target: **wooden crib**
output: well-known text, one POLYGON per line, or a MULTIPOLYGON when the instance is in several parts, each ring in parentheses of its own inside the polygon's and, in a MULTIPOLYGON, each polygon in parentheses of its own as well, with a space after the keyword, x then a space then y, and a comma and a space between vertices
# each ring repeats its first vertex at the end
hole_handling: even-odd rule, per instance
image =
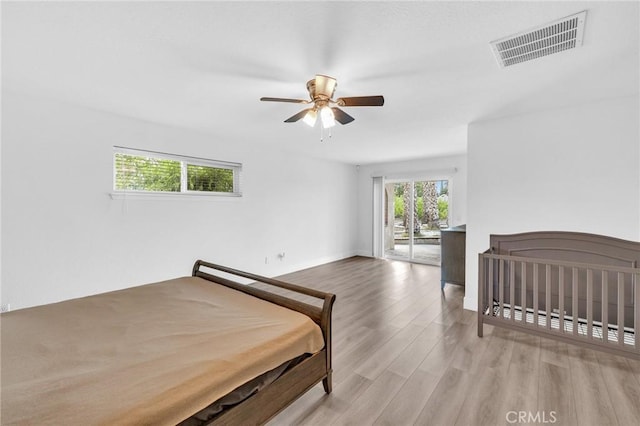
POLYGON ((484 323, 552 338, 640 360, 640 340, 636 334, 640 323, 640 293, 637 288, 640 282, 640 242, 627 241, 606 236, 571 232, 532 232, 512 235, 490 235, 490 249, 479 255, 478 336, 482 337, 484 323))

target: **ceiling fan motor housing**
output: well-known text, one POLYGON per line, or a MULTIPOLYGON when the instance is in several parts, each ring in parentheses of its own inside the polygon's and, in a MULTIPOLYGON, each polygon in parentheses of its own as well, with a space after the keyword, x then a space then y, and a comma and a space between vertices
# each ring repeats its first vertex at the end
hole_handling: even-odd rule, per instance
POLYGON ((313 79, 309 80, 307 83, 307 89, 312 100, 317 102, 318 101, 327 101, 333 98, 335 90, 337 86, 337 82, 334 78, 327 76, 322 75, 318 75, 313 79))

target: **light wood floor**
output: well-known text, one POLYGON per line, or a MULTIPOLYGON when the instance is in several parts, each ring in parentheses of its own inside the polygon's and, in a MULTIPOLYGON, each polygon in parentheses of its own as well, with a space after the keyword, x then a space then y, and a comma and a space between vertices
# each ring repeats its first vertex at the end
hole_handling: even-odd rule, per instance
POLYGON ((543 338, 487 326, 483 338, 476 337, 476 313, 462 309, 463 287, 448 285, 441 294, 439 267, 356 257, 285 275, 287 281, 335 293, 333 341, 334 379, 333 393, 327 396, 318 384, 270 422, 269 426, 284 425, 498 425, 521 424, 592 425, 640 425, 640 362, 585 349, 543 338))

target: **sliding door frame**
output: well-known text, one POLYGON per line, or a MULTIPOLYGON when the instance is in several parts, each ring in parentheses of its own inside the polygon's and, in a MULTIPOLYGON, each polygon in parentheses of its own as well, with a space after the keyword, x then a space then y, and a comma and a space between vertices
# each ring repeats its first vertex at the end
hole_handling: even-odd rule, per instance
POLYGON ((414 259, 413 252, 414 233, 413 226, 409 226, 409 254, 408 258, 397 256, 389 256, 385 253, 384 244, 384 209, 387 208, 384 197, 385 185, 391 183, 402 183, 409 182, 412 196, 410 197, 411 201, 409 223, 413 223, 413 216, 414 212, 413 203, 415 203, 415 182, 428 181, 447 181, 448 195, 448 219, 450 224, 454 209, 452 194, 454 190, 453 176, 458 169, 454 169, 409 173, 392 174, 381 176, 373 176, 373 256, 379 258, 405 261, 413 263, 432 264, 428 262, 424 262, 414 259))

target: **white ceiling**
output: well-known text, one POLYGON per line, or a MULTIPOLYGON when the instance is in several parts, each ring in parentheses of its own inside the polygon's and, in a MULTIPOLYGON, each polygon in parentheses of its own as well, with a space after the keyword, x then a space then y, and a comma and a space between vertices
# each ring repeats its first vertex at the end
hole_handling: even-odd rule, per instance
POLYGON ((571 105, 604 98, 635 95, 639 93, 639 2, 452 2, 144 2, 2 3, 2 89, 57 99, 130 117, 194 129, 237 144, 260 144, 354 164, 360 164, 465 153, 467 124, 477 120, 571 105), (495 63, 488 42, 588 9, 583 48, 502 69, 495 63), (332 138, 319 143, 320 129, 311 129, 301 122, 289 124, 282 121, 301 109, 301 105, 259 102, 261 96, 307 98, 305 83, 317 73, 333 76, 339 81, 335 96, 385 95, 385 107, 344 108, 356 121, 333 129, 332 138))

